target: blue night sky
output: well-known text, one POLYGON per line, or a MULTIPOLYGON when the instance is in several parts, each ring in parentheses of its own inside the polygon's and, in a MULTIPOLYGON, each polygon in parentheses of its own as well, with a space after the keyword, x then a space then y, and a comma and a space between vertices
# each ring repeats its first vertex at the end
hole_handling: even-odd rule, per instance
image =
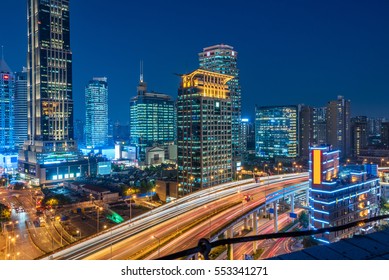
MULTIPOLYGON (((199 67, 197 54, 204 47, 220 43, 232 45, 238 51, 244 116, 254 116, 254 105, 285 105, 302 103, 314 106, 323 106, 340 94, 351 100, 353 116, 360 115, 389 117, 387 107, 389 103, 389 1, 339 1, 329 0, 325 1, 273 0, 242 1, 218 0, 213 1, 151 0, 136 1, 122 0, 72 0, 71 5, 71 31, 73 58, 73 94, 75 102, 75 117, 84 119, 84 87, 93 76, 107 76, 109 80, 110 118, 124 123, 128 121, 130 98, 135 95, 139 76, 139 60, 144 60, 145 78, 150 90, 166 93, 176 97, 180 78, 173 74, 189 72, 199 67)), ((0 19, 3 27, 0 37, 0 44, 4 46, 5 58, 11 68, 16 72, 26 65, 27 40, 26 35, 26 0, 13 0, 1 2, 0 19)))

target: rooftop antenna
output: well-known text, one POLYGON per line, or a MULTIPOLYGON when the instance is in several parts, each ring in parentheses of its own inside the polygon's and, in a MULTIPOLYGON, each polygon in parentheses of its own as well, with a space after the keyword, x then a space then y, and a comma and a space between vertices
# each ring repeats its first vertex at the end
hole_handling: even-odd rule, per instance
POLYGON ((4 46, 3 45, 1 46, 2 52, 1 59, 4 60, 4 46))
POLYGON ((142 84, 144 80, 143 73, 143 62, 141 59, 140 64, 140 81, 142 84))

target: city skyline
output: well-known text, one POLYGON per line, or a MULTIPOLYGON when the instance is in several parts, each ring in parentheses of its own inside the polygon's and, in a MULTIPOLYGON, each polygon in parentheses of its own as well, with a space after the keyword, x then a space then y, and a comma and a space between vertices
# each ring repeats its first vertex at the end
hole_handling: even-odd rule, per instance
MULTIPOLYGON (((105 7, 104 1, 94 1, 92 6, 88 1, 71 3, 72 33, 71 37, 73 53, 77 61, 74 66, 74 89, 75 118, 84 118, 84 102, 83 87, 91 76, 107 76, 110 80, 110 106, 117 108, 109 118, 128 123, 128 102, 135 93, 139 72, 139 60, 144 59, 145 75, 151 89, 176 97, 179 80, 173 73, 185 73, 196 67, 199 58, 195 55, 205 47, 222 43, 233 46, 240 54, 239 64, 242 89, 242 117, 254 117, 254 104, 265 106, 303 103, 314 107, 323 106, 338 95, 343 95, 352 102, 351 116, 387 117, 384 104, 388 101, 387 93, 389 88, 385 70, 389 62, 389 57, 386 51, 389 45, 388 39, 382 35, 388 26, 384 16, 388 3, 371 4, 347 1, 340 3, 326 2, 326 6, 304 1, 300 3, 253 3, 239 6, 226 4, 219 8, 219 0, 206 5, 209 11, 220 10, 217 14, 206 18, 200 24, 205 32, 196 32, 197 36, 185 36, 185 47, 179 44, 180 34, 190 34, 189 30, 197 30, 198 26, 185 24, 182 20, 184 14, 191 19, 195 18, 197 10, 187 9, 174 0, 164 5, 155 1, 149 1, 155 8, 148 10, 148 20, 143 19, 139 25, 139 18, 147 4, 122 2, 120 11, 115 5, 105 7), (236 12, 237 21, 225 21, 225 28, 204 28, 224 19, 232 11, 236 12), (96 44, 96 33, 103 34, 107 39, 96 44), (83 16, 86 9, 91 9, 87 22, 83 16), (245 18, 238 15, 243 8, 247 14, 245 18), (124 17, 123 11, 130 11, 131 17, 124 17), (169 18, 171 12, 178 16, 169 18), (103 15, 107 20, 99 21, 103 15)), ((13 26, 12 32, 6 32, 0 44, 5 46, 4 55, 11 68, 17 70, 26 65, 25 12, 25 2, 20 0, 3 4, 3 11, 10 11, 2 17, 13 26)))

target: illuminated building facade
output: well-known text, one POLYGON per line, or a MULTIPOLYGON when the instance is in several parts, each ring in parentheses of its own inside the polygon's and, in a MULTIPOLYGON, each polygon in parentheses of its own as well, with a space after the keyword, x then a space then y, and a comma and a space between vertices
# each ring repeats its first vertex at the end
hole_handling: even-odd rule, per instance
POLYGON ((361 150, 367 147, 368 145, 368 118, 365 116, 359 116, 351 119, 351 134, 352 154, 354 158, 356 158, 361 154, 361 150))
POLYGON ((22 149, 24 143, 27 138, 28 133, 27 102, 27 70, 24 66, 23 71, 15 73, 15 95, 14 110, 15 120, 14 127, 15 141, 15 145, 17 149, 22 149))
POLYGON ((87 148, 106 147, 108 144, 108 83, 106 77, 98 78, 94 77, 89 83, 85 89, 86 115, 85 133, 86 145, 87 148))
POLYGON ((313 109, 313 140, 312 144, 317 145, 323 145, 327 143, 327 133, 326 118, 327 112, 326 114, 327 108, 325 107, 316 107, 314 108, 313 109))
POLYGON ((15 148, 14 139, 14 92, 15 80, 14 76, 12 72, 3 58, 1 58, 0 61, 0 125, 0 152, 9 151, 13 150, 15 148))
POLYGON ((237 65, 238 59, 238 53, 232 46, 221 44, 204 48, 203 52, 199 53, 200 68, 206 70, 219 73, 233 76, 233 78, 227 83, 232 106, 232 135, 233 167, 234 171, 236 171, 236 165, 240 163, 242 154, 244 153, 245 145, 242 138, 241 127, 241 91, 239 74, 239 70, 237 65))
MULTIPOLYGON (((348 223, 375 216, 379 214, 379 206, 381 194, 378 175, 378 169, 377 165, 351 166, 347 166, 340 168, 339 162, 340 156, 340 150, 331 150, 330 147, 319 146, 310 148, 309 174, 310 188, 309 206, 310 208, 310 224, 313 229, 317 229, 343 225, 348 223)), ((368 229, 364 227, 362 228, 352 228, 338 232, 320 234, 314 237, 319 241, 325 243, 333 242, 345 237, 350 237, 356 232, 368 229)))
POLYGON ((228 83, 233 77, 228 75, 208 71, 199 69, 187 74, 181 76, 181 84, 178 92, 177 111, 177 134, 178 156, 178 182, 181 190, 180 194, 186 194, 191 192, 223 183, 228 182, 232 180, 232 171, 231 114, 231 100, 229 96, 228 83))
POLYGON ((143 80, 143 74, 141 74, 141 78, 139 83, 137 96, 133 97, 130 102, 130 143, 138 147, 138 155, 141 162, 144 162, 146 158, 146 147, 159 146, 166 147, 176 141, 176 111, 175 102, 171 96, 165 94, 153 92, 147 92, 147 85, 143 80))
POLYGON ((27 99, 28 137, 23 146, 23 150, 19 151, 19 163, 18 167, 22 178, 30 180, 32 184, 38 185, 71 179, 80 176, 85 162, 80 159, 77 144, 73 139, 73 110, 72 87, 72 52, 70 46, 70 31, 69 0, 27 0, 28 34, 27 79, 28 90, 27 99))
POLYGON ((350 104, 350 100, 346 100, 343 96, 338 96, 338 99, 333 101, 328 102, 326 114, 327 140, 326 144, 331 145, 335 149, 341 150, 341 157, 345 158, 349 156, 351 151, 351 127, 350 118, 351 113, 350 104))
POLYGON ((294 158, 298 156, 298 123, 299 107, 293 105, 291 106, 272 106, 260 107, 256 106, 255 113, 255 130, 256 152, 257 157, 265 159, 273 159, 277 157, 294 158))

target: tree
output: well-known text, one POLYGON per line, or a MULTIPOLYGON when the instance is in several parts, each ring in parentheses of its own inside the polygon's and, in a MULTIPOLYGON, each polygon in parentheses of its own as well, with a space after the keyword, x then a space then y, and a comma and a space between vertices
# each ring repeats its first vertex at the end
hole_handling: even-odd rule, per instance
POLYGON ((11 212, 10 208, 5 205, 0 203, 0 220, 3 221, 7 221, 9 220, 11 216, 11 212))
POLYGON ((299 221, 301 227, 306 228, 308 228, 309 224, 309 217, 306 211, 304 211, 300 213, 298 217, 298 221, 299 221))
POLYGON ((311 236, 304 236, 303 239, 302 243, 305 249, 306 248, 307 248, 318 245, 318 242, 311 236))

